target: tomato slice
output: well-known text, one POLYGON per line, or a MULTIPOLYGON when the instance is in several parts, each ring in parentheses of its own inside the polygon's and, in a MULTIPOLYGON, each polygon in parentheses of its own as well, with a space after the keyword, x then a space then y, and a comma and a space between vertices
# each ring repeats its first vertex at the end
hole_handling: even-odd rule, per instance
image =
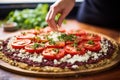
POLYGON ((57 41, 53 43, 48 42, 44 45, 48 48, 61 48, 65 46, 65 42, 63 41, 57 41))
POLYGON ((82 40, 80 36, 76 36, 76 39, 71 41, 69 40, 68 39, 65 43, 66 45, 71 44, 73 44, 75 42, 80 43, 82 40))
POLYGON ((83 30, 79 29, 77 30, 71 30, 67 33, 70 34, 75 34, 77 36, 86 35, 86 32, 83 30))
POLYGON ((101 39, 101 37, 99 35, 95 34, 87 33, 89 34, 83 35, 82 34, 81 39, 83 40, 87 40, 100 41, 101 39))
POLYGON ((28 39, 33 40, 35 36, 34 34, 26 33, 22 33, 19 35, 15 37, 18 39, 28 39))
POLYGON ((19 49, 23 48, 27 45, 31 43, 31 40, 27 39, 22 39, 24 40, 17 40, 13 41, 11 45, 12 45, 12 48, 19 49))
POLYGON ((96 41, 91 41, 93 42, 88 41, 87 40, 85 44, 84 42, 84 47, 88 50, 98 52, 100 50, 101 50, 100 42, 96 41))
POLYGON ((37 30, 33 29, 26 32, 27 33, 28 33, 36 35, 40 33, 40 30, 37 30))
POLYGON ((79 54, 80 55, 86 54, 84 53, 86 52, 85 48, 84 48, 80 46, 78 46, 74 47, 73 44, 69 44, 71 45, 66 45, 64 49, 65 49, 66 53, 73 55, 79 54))
POLYGON ((45 58, 51 60, 58 59, 62 58, 65 54, 65 53, 64 49, 56 48, 47 48, 43 50, 42 54, 44 57, 45 58))
POLYGON ((62 32, 66 32, 66 30, 62 28, 58 28, 58 31, 64 33, 62 32))
POLYGON ((43 33, 47 33, 52 31, 52 28, 48 27, 47 27, 43 29, 43 33))
POLYGON ((27 52, 34 53, 34 52, 39 53, 43 51, 44 47, 43 45, 42 47, 40 43, 32 43, 30 44, 26 46, 25 45, 25 49, 27 52))

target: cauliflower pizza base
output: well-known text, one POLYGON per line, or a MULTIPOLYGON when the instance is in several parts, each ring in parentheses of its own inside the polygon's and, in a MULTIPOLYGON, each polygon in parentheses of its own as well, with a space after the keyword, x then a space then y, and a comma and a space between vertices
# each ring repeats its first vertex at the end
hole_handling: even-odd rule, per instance
POLYGON ((66 31, 62 29, 58 32, 54 32, 48 28, 44 28, 46 29, 32 30, 22 32, 3 41, 0 41, 0 59, 14 66, 27 70, 39 72, 67 72, 74 71, 87 70, 97 68, 109 64, 117 57, 119 49, 117 43, 112 39, 103 35, 96 33, 86 31, 79 29, 81 30, 72 30, 66 31))

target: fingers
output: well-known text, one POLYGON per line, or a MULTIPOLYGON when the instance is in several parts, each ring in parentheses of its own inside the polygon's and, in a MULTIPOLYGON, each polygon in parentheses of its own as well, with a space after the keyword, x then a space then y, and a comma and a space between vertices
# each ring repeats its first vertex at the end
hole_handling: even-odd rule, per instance
POLYGON ((57 13, 57 11, 52 7, 51 7, 49 12, 48 13, 46 17, 46 20, 48 24, 53 30, 58 31, 56 22, 55 21, 55 17, 57 13))
POLYGON ((62 26, 61 25, 67 14, 64 12, 63 12, 61 16, 59 18, 58 22, 58 26, 62 26))

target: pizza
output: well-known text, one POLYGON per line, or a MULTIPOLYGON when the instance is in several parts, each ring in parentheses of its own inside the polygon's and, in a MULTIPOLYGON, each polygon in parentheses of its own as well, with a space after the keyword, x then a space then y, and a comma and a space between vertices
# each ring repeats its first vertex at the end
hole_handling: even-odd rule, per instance
POLYGON ((91 32, 84 30, 81 29, 77 30, 70 30, 58 29, 60 30, 56 32, 51 30, 48 26, 47 28, 41 29, 37 29, 25 31, 20 32, 20 33, 10 37, 5 40, 1 40, 0 43, 0 59, 8 63, 13 66, 15 66, 22 69, 27 70, 39 72, 65 72, 74 71, 87 70, 97 68, 101 66, 107 65, 109 64, 117 57, 118 53, 119 50, 118 45, 114 40, 110 38, 97 33, 91 32))

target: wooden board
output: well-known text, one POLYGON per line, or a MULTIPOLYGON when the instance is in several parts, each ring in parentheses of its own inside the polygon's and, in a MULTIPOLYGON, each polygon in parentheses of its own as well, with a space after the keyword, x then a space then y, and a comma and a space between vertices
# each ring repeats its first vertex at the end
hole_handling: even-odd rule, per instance
POLYGON ((100 67, 92 69, 78 71, 64 72, 55 73, 53 72, 38 72, 25 70, 14 66, 12 66, 5 62, 0 60, 0 67, 11 72, 13 72, 19 74, 30 76, 34 76, 41 77, 39 76, 44 77, 65 77, 70 76, 83 75, 92 74, 100 72, 111 69, 112 68, 118 64, 120 60, 120 53, 117 57, 117 58, 114 59, 110 64, 100 67))

